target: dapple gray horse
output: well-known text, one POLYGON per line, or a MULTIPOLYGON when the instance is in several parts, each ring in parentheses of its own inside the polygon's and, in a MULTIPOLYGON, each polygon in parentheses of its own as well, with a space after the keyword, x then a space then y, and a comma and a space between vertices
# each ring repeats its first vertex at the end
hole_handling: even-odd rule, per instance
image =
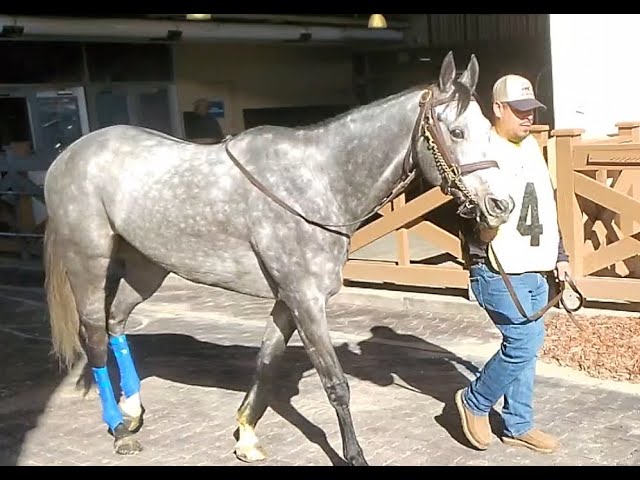
POLYGON ((126 321, 134 308, 155 293, 170 272, 194 282, 275 300, 259 353, 255 380, 238 409, 239 438, 234 451, 239 459, 250 462, 265 458, 254 431, 267 406, 268 379, 296 329, 337 414, 346 462, 355 465, 367 465, 350 414, 350 389, 331 342, 326 315, 327 301, 340 290, 351 237, 360 223, 405 187, 419 169, 430 183, 450 193, 460 205, 459 215, 476 218, 478 226, 495 227, 505 222, 514 206, 496 164, 484 156, 488 146, 490 125, 473 97, 480 69, 474 56, 459 79, 451 51, 441 66, 439 81, 424 88, 412 89, 357 108, 329 120, 302 128, 256 127, 215 145, 198 145, 135 126, 113 126, 90 133, 69 146, 49 168, 44 186, 49 217, 45 239, 46 284, 54 349, 68 368, 84 350, 100 395, 103 419, 115 439, 114 448, 120 454, 134 454, 143 448, 134 436, 143 421, 139 380, 125 335, 126 321), (105 368, 110 347, 120 370, 122 400, 118 403, 105 368))

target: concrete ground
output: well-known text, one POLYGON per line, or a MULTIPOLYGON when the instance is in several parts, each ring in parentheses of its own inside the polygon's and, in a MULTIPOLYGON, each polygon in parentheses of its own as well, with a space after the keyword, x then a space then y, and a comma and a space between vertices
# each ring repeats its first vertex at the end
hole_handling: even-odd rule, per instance
MULTIPOLYGON (((0 377, 0 465, 242 465, 233 455, 236 410, 250 382, 270 303, 192 284, 171 276, 160 292, 133 313, 127 331, 142 382, 142 398, 146 409, 145 424, 138 436, 145 449, 136 457, 115 456, 94 392, 84 399, 75 388, 77 371, 65 376, 50 356, 49 332, 39 272, 25 270, 0 289, 0 352, 3 368, 0 377)), ((454 392, 468 382, 499 345, 496 331, 474 304, 461 299, 345 288, 332 303, 328 312, 332 338, 351 387, 351 409, 360 442, 370 465, 640 465, 640 385, 595 380, 572 370, 539 363, 535 406, 538 425, 561 438, 561 450, 550 456, 503 445, 496 436, 487 452, 475 451, 464 439, 453 403, 454 392)), ((296 334, 290 343, 274 400, 256 430, 270 458, 258 465, 342 465, 342 449, 336 417, 296 334)), ((491 417, 496 434, 500 432, 499 404, 491 417)))

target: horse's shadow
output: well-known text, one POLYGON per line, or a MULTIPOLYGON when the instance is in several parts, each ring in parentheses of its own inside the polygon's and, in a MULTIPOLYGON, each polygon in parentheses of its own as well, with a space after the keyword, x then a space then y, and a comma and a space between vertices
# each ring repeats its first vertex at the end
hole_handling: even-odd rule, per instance
POLYGON ((12 288, 12 281, 17 285, 29 285, 34 282, 32 272, 0 269, 0 284, 4 285, 0 297, 0 363, 2 367, 0 371, 0 466, 13 466, 18 465, 24 445, 32 431, 38 428, 39 419, 44 413, 53 394, 64 380, 65 376, 51 356, 48 323, 43 317, 39 304, 42 300, 38 293, 31 291, 18 291, 12 288))
MULTIPOLYGON (((474 374, 478 371, 476 366, 447 350, 412 335, 399 334, 389 327, 372 327, 371 336, 355 345, 342 344, 335 348, 346 374, 383 387, 395 386, 428 396, 442 403, 444 409, 434 418, 454 439, 464 445, 469 445, 463 435, 453 398, 456 391, 470 381, 460 368, 474 374)), ((220 388, 245 393, 250 387, 255 370, 258 348, 244 345, 222 345, 198 340, 185 334, 132 334, 128 336, 141 379, 153 376, 188 385, 220 388)), ((291 346, 287 349, 276 378, 269 406, 303 433, 308 440, 318 445, 335 465, 344 465, 342 458, 330 445, 323 430, 312 423, 293 406, 291 400, 299 394, 298 384, 305 374, 314 370, 303 347, 291 346)), ((114 377, 114 387, 119 383, 114 377)))

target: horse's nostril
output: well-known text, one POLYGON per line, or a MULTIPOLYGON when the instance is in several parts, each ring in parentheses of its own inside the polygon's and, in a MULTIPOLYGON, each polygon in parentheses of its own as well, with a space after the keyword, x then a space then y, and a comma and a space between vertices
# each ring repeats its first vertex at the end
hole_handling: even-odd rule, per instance
POLYGON ((489 213, 494 216, 504 215, 505 214, 510 213, 511 205, 509 201, 505 200, 492 196, 488 196, 486 199, 486 207, 489 213))

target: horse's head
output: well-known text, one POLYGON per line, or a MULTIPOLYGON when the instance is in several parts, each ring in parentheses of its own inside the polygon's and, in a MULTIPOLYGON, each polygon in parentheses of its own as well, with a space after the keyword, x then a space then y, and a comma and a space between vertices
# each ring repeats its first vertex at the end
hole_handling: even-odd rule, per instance
POLYGON ((423 173, 433 185, 440 185, 444 191, 452 195, 459 204, 458 214, 466 218, 475 218, 481 227, 495 228, 506 222, 514 207, 514 202, 507 190, 508 181, 501 173, 496 162, 491 160, 489 150, 490 130, 491 126, 474 97, 479 71, 478 62, 473 54, 464 73, 457 79, 453 55, 450 51, 442 63, 439 81, 423 94, 421 104, 422 108, 419 123, 421 127, 416 139, 417 159, 423 173))

